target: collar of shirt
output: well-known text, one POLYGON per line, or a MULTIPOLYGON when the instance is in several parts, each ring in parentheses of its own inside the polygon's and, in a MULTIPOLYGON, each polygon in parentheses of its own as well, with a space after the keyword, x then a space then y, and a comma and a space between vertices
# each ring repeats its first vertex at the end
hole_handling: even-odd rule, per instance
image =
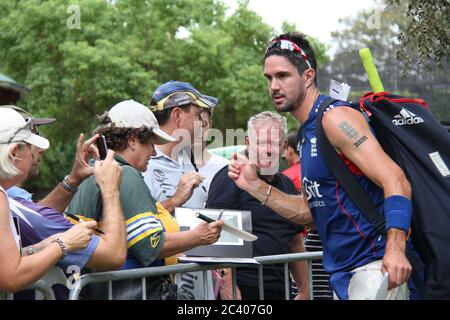
POLYGON ((15 186, 7 190, 7 193, 9 197, 14 198, 18 198, 29 201, 32 201, 32 197, 33 195, 27 191, 19 187, 15 186))

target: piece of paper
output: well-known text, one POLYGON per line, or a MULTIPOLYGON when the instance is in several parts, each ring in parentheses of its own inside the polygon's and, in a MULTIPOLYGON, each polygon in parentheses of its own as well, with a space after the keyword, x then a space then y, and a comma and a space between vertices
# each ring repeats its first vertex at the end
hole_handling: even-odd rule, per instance
POLYGON ((340 83, 332 79, 330 81, 330 85, 329 96, 334 99, 338 99, 343 101, 347 101, 351 86, 349 86, 346 82, 340 83))
POLYGON ((387 299, 389 295, 388 287, 389 281, 389 275, 390 274, 386 273, 378 290, 374 300, 387 300, 387 299))

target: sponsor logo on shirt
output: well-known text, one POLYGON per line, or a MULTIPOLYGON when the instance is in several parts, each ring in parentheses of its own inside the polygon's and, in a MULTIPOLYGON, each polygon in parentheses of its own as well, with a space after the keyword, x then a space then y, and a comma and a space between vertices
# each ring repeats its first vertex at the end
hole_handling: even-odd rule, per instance
POLYGON ((154 233, 152 236, 151 234, 150 241, 152 248, 156 248, 159 243, 160 239, 160 237, 161 233, 157 232, 159 233, 154 233))
POLYGON ((317 139, 318 138, 314 137, 310 139, 311 147, 311 157, 317 157, 318 153, 317 155, 317 139))
POLYGON ((395 115, 393 121, 392 119, 393 124, 397 126, 412 125, 424 122, 424 120, 420 117, 409 111, 403 108, 400 112, 399 114, 395 115))
POLYGON ((320 184, 315 181, 311 181, 309 180, 305 177, 303 180, 304 190, 306 194, 308 202, 309 207, 311 208, 320 207, 324 207, 326 206, 324 201, 319 199, 323 197, 323 196, 320 192, 320 184))

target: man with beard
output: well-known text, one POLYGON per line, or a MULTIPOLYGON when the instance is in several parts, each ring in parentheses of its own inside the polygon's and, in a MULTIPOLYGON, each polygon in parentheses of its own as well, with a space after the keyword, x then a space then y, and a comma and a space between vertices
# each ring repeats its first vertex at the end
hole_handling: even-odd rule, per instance
POLYGON ((380 211, 385 213, 387 237, 380 236, 373 225, 366 220, 339 184, 335 177, 322 160, 316 137, 316 119, 318 107, 328 96, 320 94, 316 81, 317 64, 313 50, 305 36, 298 33, 287 33, 274 38, 267 46, 264 59, 264 72, 276 110, 280 112, 290 112, 302 126, 301 162, 302 186, 303 195, 289 195, 271 187, 258 177, 253 167, 245 157, 237 154, 233 156, 229 168, 229 175, 240 187, 284 217, 300 224, 314 224, 324 244, 324 266, 326 271, 331 274, 330 283, 338 299, 375 299, 382 284, 387 282, 389 291, 383 293, 394 299, 406 299, 406 283, 410 277, 412 268, 405 254, 412 213, 411 187, 402 170, 382 149, 363 115, 341 100, 330 106, 323 117, 323 128, 331 143, 380 211))

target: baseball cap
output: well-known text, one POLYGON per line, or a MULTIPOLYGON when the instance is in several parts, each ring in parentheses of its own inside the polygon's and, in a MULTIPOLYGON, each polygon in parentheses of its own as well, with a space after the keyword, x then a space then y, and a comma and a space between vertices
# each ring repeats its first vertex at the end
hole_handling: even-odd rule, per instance
POLYGON ((36 118, 28 112, 21 108, 17 106, 11 105, 1 105, 0 108, 9 108, 14 110, 18 112, 24 118, 30 118, 31 120, 31 125, 43 125, 52 123, 56 121, 56 119, 54 118, 36 118))
POLYGON ((33 124, 31 118, 24 118, 20 113, 13 109, 9 108, 0 108, 0 144, 7 144, 17 142, 26 142, 39 148, 45 150, 49 148, 49 141, 42 137, 31 132, 31 127, 33 124))
POLYGON ((171 80, 158 87, 154 93, 151 100, 150 107, 152 111, 161 111, 165 109, 193 104, 202 108, 214 108, 218 103, 218 99, 213 97, 202 95, 200 91, 193 87, 190 83, 171 80))
POLYGON ((139 128, 144 126, 152 130, 152 132, 158 137, 154 144, 163 144, 176 141, 174 138, 162 130, 160 128, 156 118, 152 112, 145 106, 133 100, 125 100, 117 104, 110 109, 107 114, 114 126, 125 128, 139 128))

